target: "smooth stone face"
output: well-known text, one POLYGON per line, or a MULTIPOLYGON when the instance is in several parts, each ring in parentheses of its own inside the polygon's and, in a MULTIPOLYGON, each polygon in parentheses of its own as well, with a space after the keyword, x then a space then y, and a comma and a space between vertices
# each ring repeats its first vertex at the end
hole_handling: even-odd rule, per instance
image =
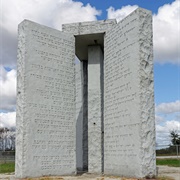
POLYGON ((17 89, 17 119, 16 154, 16 178, 33 177, 47 175, 61 175, 74 174, 76 170, 75 147, 75 78, 74 59, 75 54, 74 49, 75 41, 74 37, 68 34, 25 20, 19 26, 18 60, 17 75, 18 86, 17 89))
POLYGON ((115 24, 116 26, 116 20, 114 19, 110 20, 103 20, 99 21, 85 22, 73 23, 67 24, 63 24, 62 26, 62 30, 65 32, 71 33, 77 36, 78 35, 95 34, 99 33, 103 33, 109 29, 111 29, 115 24))
POLYGON ((88 165, 88 119, 87 112, 88 114, 87 99, 87 62, 85 61, 83 61, 78 64, 74 65, 76 66, 76 164, 77 170, 78 172, 87 171, 88 165))
POLYGON ((88 172, 93 173, 102 173, 103 164, 102 157, 102 127, 102 98, 103 94, 101 83, 103 83, 103 79, 101 78, 102 72, 103 60, 103 56, 102 51, 100 46, 96 45, 97 46, 89 46, 88 49, 88 172))
POLYGON ((83 125, 83 88, 82 71, 82 66, 81 61, 80 63, 75 65, 76 73, 76 107, 76 150, 77 160, 76 164, 78 172, 79 171, 83 171, 83 131, 82 133, 83 125))
POLYGON ((106 32, 104 46, 104 125, 104 173, 107 174, 134 177, 152 177, 156 175, 155 154, 155 138, 154 103, 153 74, 153 65, 152 34, 152 17, 150 11, 139 8, 132 13, 116 25, 113 29, 106 32))

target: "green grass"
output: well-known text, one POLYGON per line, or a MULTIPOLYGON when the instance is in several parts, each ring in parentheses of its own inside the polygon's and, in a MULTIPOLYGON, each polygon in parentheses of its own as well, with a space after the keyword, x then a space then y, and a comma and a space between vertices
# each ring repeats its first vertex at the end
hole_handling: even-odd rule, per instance
POLYGON ((0 173, 10 173, 15 171, 15 163, 1 163, 0 166, 0 173))
MULTIPOLYGON (((172 167, 180 167, 180 159, 156 159, 156 164, 159 165, 166 165, 172 167)), ((13 162, 9 163, 0 163, 0 173, 10 173, 15 171, 15 163, 11 163, 13 162)))
POLYGON ((166 165, 172 167, 180 167, 180 159, 156 159, 156 164, 159 165, 166 165))

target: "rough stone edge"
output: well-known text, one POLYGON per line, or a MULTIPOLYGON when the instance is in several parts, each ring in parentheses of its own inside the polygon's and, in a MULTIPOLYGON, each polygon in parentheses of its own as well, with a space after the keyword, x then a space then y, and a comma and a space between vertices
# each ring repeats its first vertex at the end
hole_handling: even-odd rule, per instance
POLYGON ((17 63, 17 93, 16 112, 16 154, 15 159, 16 157, 15 164, 15 176, 21 178, 23 175, 23 171, 24 157, 24 153, 23 149, 24 145, 24 118, 25 108, 24 104, 25 97, 25 93, 24 89, 25 85, 25 65, 24 61, 26 57, 26 35, 25 33, 26 29, 26 25, 27 21, 25 20, 18 25, 18 44, 17 63))
POLYGON ((139 61, 139 66, 140 68, 139 73, 140 85, 139 83, 140 95, 140 105, 141 109, 140 113, 141 123, 141 152, 140 156, 141 160, 141 169, 142 177, 151 178, 155 177, 156 175, 156 165, 155 142, 155 118, 154 93, 154 89, 153 62, 153 41, 152 34, 153 36, 152 29, 152 16, 151 12, 145 9, 139 8, 137 9, 139 16, 139 54, 139 61))

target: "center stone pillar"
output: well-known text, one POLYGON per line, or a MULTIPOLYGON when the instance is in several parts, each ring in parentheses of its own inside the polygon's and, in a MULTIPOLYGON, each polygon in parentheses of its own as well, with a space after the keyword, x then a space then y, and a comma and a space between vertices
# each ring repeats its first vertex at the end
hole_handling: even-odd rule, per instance
POLYGON ((103 119, 103 54, 100 46, 99 45, 95 45, 93 46, 89 46, 88 49, 88 171, 91 173, 99 173, 103 172, 103 119))

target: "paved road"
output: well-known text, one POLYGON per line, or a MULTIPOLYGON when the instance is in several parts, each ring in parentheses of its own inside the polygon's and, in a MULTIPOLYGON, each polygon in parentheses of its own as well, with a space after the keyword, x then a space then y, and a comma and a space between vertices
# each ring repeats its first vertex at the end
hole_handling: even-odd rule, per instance
MULTIPOLYGON (((105 176, 101 176, 89 174, 84 174, 80 176, 68 176, 50 177, 43 177, 43 180, 126 180, 123 176, 123 178, 119 177, 105 176)), ((159 177, 169 177, 174 179, 175 180, 180 180, 180 168, 175 167, 161 166, 157 166, 158 176, 159 177)), ((9 174, 0 174, 0 180, 15 180, 14 172, 9 174)), ((127 178, 127 180, 138 180, 139 179, 133 178, 127 178)), ((32 178, 32 180, 42 180, 41 178, 32 178)))
POLYGON ((176 159, 176 158, 180 159, 180 155, 178 156, 156 156, 156 158, 161 159, 171 158, 176 159))
POLYGON ((175 180, 180 180, 180 168, 179 167, 175 167, 161 166, 157 166, 158 176, 166 176, 174 179, 175 180))

